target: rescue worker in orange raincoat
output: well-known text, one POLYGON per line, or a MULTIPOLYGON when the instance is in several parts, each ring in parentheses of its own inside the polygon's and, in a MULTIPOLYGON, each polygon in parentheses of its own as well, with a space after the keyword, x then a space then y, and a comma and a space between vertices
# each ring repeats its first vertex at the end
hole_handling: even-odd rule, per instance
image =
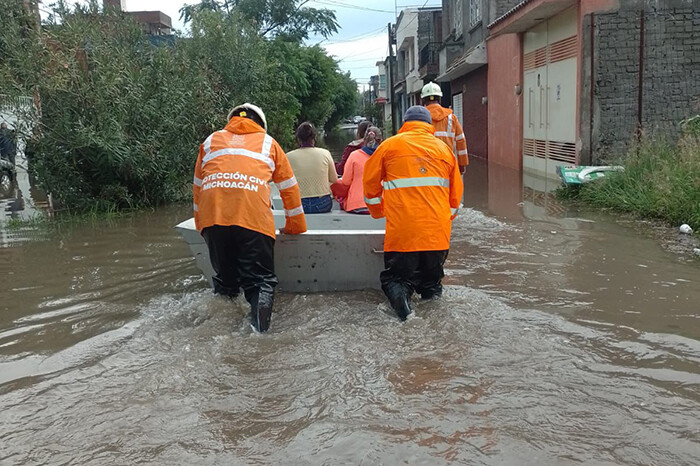
POLYGON ((395 312, 402 321, 411 313, 410 299, 414 291, 424 299, 438 298, 442 293, 443 266, 449 250, 452 220, 456 217, 463 194, 463 184, 456 159, 448 146, 434 136, 430 112, 423 106, 412 106, 405 112, 403 125, 397 135, 385 140, 365 163, 363 179, 365 202, 373 218, 386 217, 386 230, 384 246, 384 259, 385 269, 380 275, 382 288, 395 312))
POLYGON ((259 332, 266 332, 270 325, 273 303, 274 289, 278 282, 274 270, 274 257, 275 227, 270 198, 270 182, 276 183, 280 191, 286 214, 286 224, 282 233, 299 234, 306 231, 306 222, 301 203, 300 191, 287 157, 277 142, 266 133, 267 123, 263 111, 257 106, 248 103, 235 107, 229 114, 226 128, 211 134, 200 147, 193 182, 195 224, 207 244, 212 265, 216 273, 214 279, 214 292, 234 298, 242 288, 251 308, 252 327, 259 332))
POLYGON ((439 85, 433 82, 430 82, 422 88, 421 96, 423 105, 430 111, 433 125, 435 129, 435 136, 445 142, 451 149, 457 158, 459 166, 460 173, 464 173, 468 164, 468 153, 466 139, 461 125, 451 109, 442 107, 439 102, 443 94, 439 85))

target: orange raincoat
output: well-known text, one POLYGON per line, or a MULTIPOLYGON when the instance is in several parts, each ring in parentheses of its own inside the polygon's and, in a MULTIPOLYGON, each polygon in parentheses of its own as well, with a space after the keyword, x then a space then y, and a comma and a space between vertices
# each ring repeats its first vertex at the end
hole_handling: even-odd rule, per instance
POLYGON ((459 165, 462 169, 469 164, 467 146, 465 136, 461 125, 451 109, 445 108, 438 103, 429 104, 426 108, 430 111, 433 125, 435 129, 435 136, 442 140, 450 147, 457 158, 459 165))
POLYGON ((451 222, 457 214, 463 194, 463 183, 454 154, 447 145, 433 136, 434 128, 430 124, 418 121, 409 121, 404 124, 397 135, 384 141, 365 164, 363 181, 365 201, 373 218, 386 217, 385 251, 402 252, 449 250, 451 231, 451 222))
POLYGON ((195 224, 199 231, 214 225, 228 226, 235 225, 275 238, 275 226, 271 208, 269 183, 273 182, 278 185, 284 205, 286 216, 285 230, 291 235, 306 232, 306 222, 301 203, 300 192, 290 164, 284 152, 276 141, 265 133, 264 129, 250 119, 241 117, 232 117, 225 129, 211 134, 200 148, 195 170, 193 186, 195 224))

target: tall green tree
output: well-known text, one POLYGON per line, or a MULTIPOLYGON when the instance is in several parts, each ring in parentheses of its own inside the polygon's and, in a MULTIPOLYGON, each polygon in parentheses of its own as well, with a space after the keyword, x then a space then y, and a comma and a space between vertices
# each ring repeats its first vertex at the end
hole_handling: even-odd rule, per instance
POLYGON ((289 21, 283 17, 272 30, 274 10, 253 19, 243 0, 225 5, 209 0, 209 6, 190 11, 191 38, 178 38, 168 47, 156 47, 129 15, 116 11, 104 11, 96 0, 75 7, 59 0, 40 31, 35 20, 13 0, 0 0, 0 77, 4 91, 27 95, 38 92, 43 110, 34 132, 27 134, 34 154, 31 165, 41 186, 66 206, 76 210, 150 206, 185 198, 190 196, 192 170, 198 146, 207 135, 224 125, 227 112, 234 105, 249 101, 262 106, 268 117, 268 131, 286 148, 292 148, 295 125, 305 118, 326 126, 353 107, 355 82, 338 70, 337 63, 318 47, 306 47, 293 29, 307 20, 289 21))
POLYGON ((327 9, 319 9, 306 6, 310 0, 204 0, 197 4, 185 6, 180 10, 182 19, 187 25, 199 11, 215 11, 227 14, 237 14, 242 19, 254 24, 261 36, 270 36, 285 35, 300 39, 307 39, 310 33, 327 37, 337 32, 338 25, 334 12, 327 9))

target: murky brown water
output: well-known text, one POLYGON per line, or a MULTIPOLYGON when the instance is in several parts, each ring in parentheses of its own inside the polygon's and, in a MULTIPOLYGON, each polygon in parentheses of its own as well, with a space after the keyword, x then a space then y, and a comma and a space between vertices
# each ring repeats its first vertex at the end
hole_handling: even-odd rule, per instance
POLYGON ((33 238, 25 232, 9 234, 0 253, 0 413, 0 465, 69 464, 533 464, 632 464, 687 465, 700 463, 700 264, 667 251, 645 230, 603 214, 569 211, 539 191, 536 181, 474 161, 468 175, 467 204, 473 207, 456 221, 445 295, 440 302, 415 302, 416 317, 400 325, 378 292, 279 296, 271 334, 262 337, 250 334, 245 303, 213 297, 172 226, 189 216, 188 207, 164 209, 109 223, 76 226, 33 238))

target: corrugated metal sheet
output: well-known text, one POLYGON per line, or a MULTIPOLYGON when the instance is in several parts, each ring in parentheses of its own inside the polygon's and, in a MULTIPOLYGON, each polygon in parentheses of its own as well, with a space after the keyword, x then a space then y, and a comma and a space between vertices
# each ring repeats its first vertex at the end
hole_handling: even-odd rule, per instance
POLYGON ((488 25, 488 28, 491 28, 500 23, 520 10, 530 3, 535 0, 523 0, 507 12, 488 25))

